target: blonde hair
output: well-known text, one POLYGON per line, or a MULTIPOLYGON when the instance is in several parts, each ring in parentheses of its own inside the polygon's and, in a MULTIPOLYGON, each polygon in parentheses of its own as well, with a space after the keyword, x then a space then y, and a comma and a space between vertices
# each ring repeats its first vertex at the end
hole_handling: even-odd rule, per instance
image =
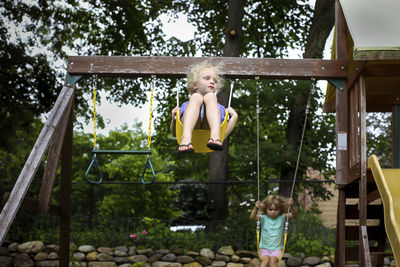
POLYGON ((189 71, 187 74, 188 90, 190 94, 192 94, 197 91, 195 91, 194 86, 196 83, 200 78, 200 74, 203 70, 207 69, 211 69, 214 70, 217 75, 217 90, 218 90, 223 87, 224 81, 224 80, 219 73, 220 73, 220 66, 213 65, 210 63, 206 61, 205 61, 198 64, 194 65, 191 66, 189 71))
POLYGON ((288 204, 286 200, 280 196, 276 195, 269 195, 262 201, 261 205, 260 210, 262 214, 267 214, 267 209, 271 207, 273 204, 280 212, 280 214, 285 213, 286 213, 288 208, 288 204))

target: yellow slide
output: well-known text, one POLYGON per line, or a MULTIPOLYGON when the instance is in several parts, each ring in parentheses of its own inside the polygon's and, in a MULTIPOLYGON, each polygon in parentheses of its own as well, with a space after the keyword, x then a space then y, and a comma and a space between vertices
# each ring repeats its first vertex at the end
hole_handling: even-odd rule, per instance
POLYGON ((380 194, 384 207, 384 213, 385 227, 387 235, 389 239, 396 262, 396 266, 400 266, 400 169, 382 169, 376 156, 372 154, 368 159, 368 168, 371 169, 374 178, 380 194))

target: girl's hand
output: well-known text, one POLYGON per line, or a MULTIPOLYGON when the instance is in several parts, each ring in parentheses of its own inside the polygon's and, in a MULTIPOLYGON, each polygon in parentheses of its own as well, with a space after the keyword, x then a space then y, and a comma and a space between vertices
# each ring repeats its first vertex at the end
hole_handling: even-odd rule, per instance
POLYGON ((174 122, 176 118, 176 114, 179 109, 180 111, 180 107, 176 106, 172 111, 171 113, 172 117, 172 119, 174 122))
POLYGON ((288 205, 293 205, 294 203, 294 202, 293 198, 290 198, 286 201, 288 201, 288 205))
POLYGON ((257 201, 255 204, 255 206, 258 210, 261 206, 261 201, 257 201))
POLYGON ((229 112, 228 113, 232 119, 232 117, 237 117, 238 116, 235 110, 231 107, 230 107, 225 110, 229 112))

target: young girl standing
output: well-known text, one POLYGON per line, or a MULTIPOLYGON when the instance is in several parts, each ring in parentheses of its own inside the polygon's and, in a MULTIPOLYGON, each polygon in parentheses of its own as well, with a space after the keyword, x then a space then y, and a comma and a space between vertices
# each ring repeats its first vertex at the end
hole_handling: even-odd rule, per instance
POLYGON ((257 221, 257 220, 261 220, 261 234, 259 248, 259 254, 262 260, 260 267, 276 267, 279 259, 282 253, 285 218, 291 218, 296 216, 296 210, 293 206, 293 199, 290 198, 286 201, 281 197, 277 195, 270 195, 261 202, 257 201, 250 215, 250 219, 257 221), (290 213, 288 213, 288 206, 291 205, 290 213), (261 214, 257 214, 259 209, 261 214))
MULTIPOLYGON (((191 95, 189 101, 182 104, 180 108, 180 114, 183 126, 183 130, 181 144, 177 151, 181 153, 193 152, 194 148, 191 142, 193 129, 210 129, 211 134, 207 145, 210 149, 219 151, 223 149, 221 140, 220 127, 221 123, 225 118, 225 107, 218 103, 216 93, 223 85, 223 81, 218 72, 218 68, 206 62, 204 62, 192 67, 187 75, 188 83, 188 90, 191 95)), ((238 114, 230 107, 226 109, 230 116, 225 134, 226 138, 232 131, 237 120, 238 114)), ((176 107, 172 110, 171 131, 174 137, 176 133, 175 124, 175 119, 177 111, 180 107, 176 107)))

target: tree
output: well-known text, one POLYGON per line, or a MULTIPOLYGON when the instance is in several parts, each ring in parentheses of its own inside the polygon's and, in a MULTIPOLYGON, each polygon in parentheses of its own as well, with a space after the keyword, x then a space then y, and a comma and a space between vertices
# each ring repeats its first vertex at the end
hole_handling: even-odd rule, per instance
MULTIPOLYGON (((314 13, 311 26, 307 38, 305 46, 304 58, 321 58, 326 41, 334 24, 334 15, 335 1, 333 0, 325 1, 327 0, 317 0, 315 4, 314 13)), ((291 106, 286 133, 287 142, 290 150, 297 151, 299 142, 301 136, 304 114, 308 97, 312 97, 307 89, 311 87, 310 83, 304 83, 304 90, 298 90, 293 105, 291 106)), ((294 171, 295 161, 292 157, 289 161, 291 164, 282 167, 281 176, 282 180, 294 180, 294 171)), ((290 192, 291 188, 282 184, 279 188, 279 193, 284 196, 290 196, 290 192)))
MULTIPOLYGON (((90 1, 83 2, 69 1, 65 4, 51 1, 40 1, 36 3, 5 1, 2 15, 7 21, 20 25, 23 29, 31 33, 25 44, 25 51, 31 51, 36 46, 48 48, 52 55, 45 55, 53 61, 60 59, 65 60, 67 50, 83 55, 97 54, 110 55, 157 55, 194 56, 198 50, 204 56, 282 57, 287 55, 289 47, 303 47, 309 28, 312 11, 309 4, 292 0, 286 1, 214 1, 211 10, 209 1, 194 1, 188 5, 187 1, 105 1, 90 1), (175 38, 164 40, 158 16, 163 13, 175 14, 182 11, 187 12, 189 21, 199 29, 193 41, 183 42, 175 38), (23 19, 29 23, 22 23, 23 19)), ((156 118, 156 134, 154 144, 167 166, 174 174, 176 179, 198 179, 207 180, 209 175, 214 180, 252 180, 256 177, 255 150, 256 130, 254 109, 257 95, 259 95, 262 105, 261 151, 263 155, 274 155, 266 161, 261 175, 276 178, 288 176, 283 166, 289 161, 293 163, 297 142, 299 138, 299 120, 304 114, 304 106, 309 86, 283 81, 263 81, 257 84, 253 81, 238 80, 235 87, 234 106, 239 114, 238 126, 230 137, 231 143, 223 153, 204 156, 199 155, 181 156, 170 152, 176 150, 176 143, 168 133, 170 111, 175 104, 175 95, 172 88, 182 86, 182 82, 172 79, 157 79, 156 83, 158 104, 155 111, 162 116, 156 118), (285 132, 293 134, 286 139, 285 132), (219 163, 210 165, 210 161, 219 163)), ((87 105, 84 96, 89 93, 94 84, 110 93, 112 100, 139 106, 146 100, 146 93, 149 89, 149 79, 132 80, 95 77, 79 82, 77 91, 76 114, 88 116, 87 105)), ((244 194, 256 191, 247 187, 223 187, 211 193, 210 199, 214 199, 214 218, 223 218, 226 214, 227 198, 234 204, 245 198, 244 194)), ((303 164, 310 164, 319 144, 311 138, 316 132, 324 137, 322 146, 325 146, 329 136, 321 121, 313 119, 317 127, 313 127, 307 134, 309 155, 303 164)), ((227 92, 221 92, 220 99, 225 105, 227 100, 227 92)), ((310 43, 315 41, 317 34, 310 34, 310 43)), ((312 110, 317 107, 314 101, 312 110)), ((325 164, 322 159, 318 164, 325 164)))

